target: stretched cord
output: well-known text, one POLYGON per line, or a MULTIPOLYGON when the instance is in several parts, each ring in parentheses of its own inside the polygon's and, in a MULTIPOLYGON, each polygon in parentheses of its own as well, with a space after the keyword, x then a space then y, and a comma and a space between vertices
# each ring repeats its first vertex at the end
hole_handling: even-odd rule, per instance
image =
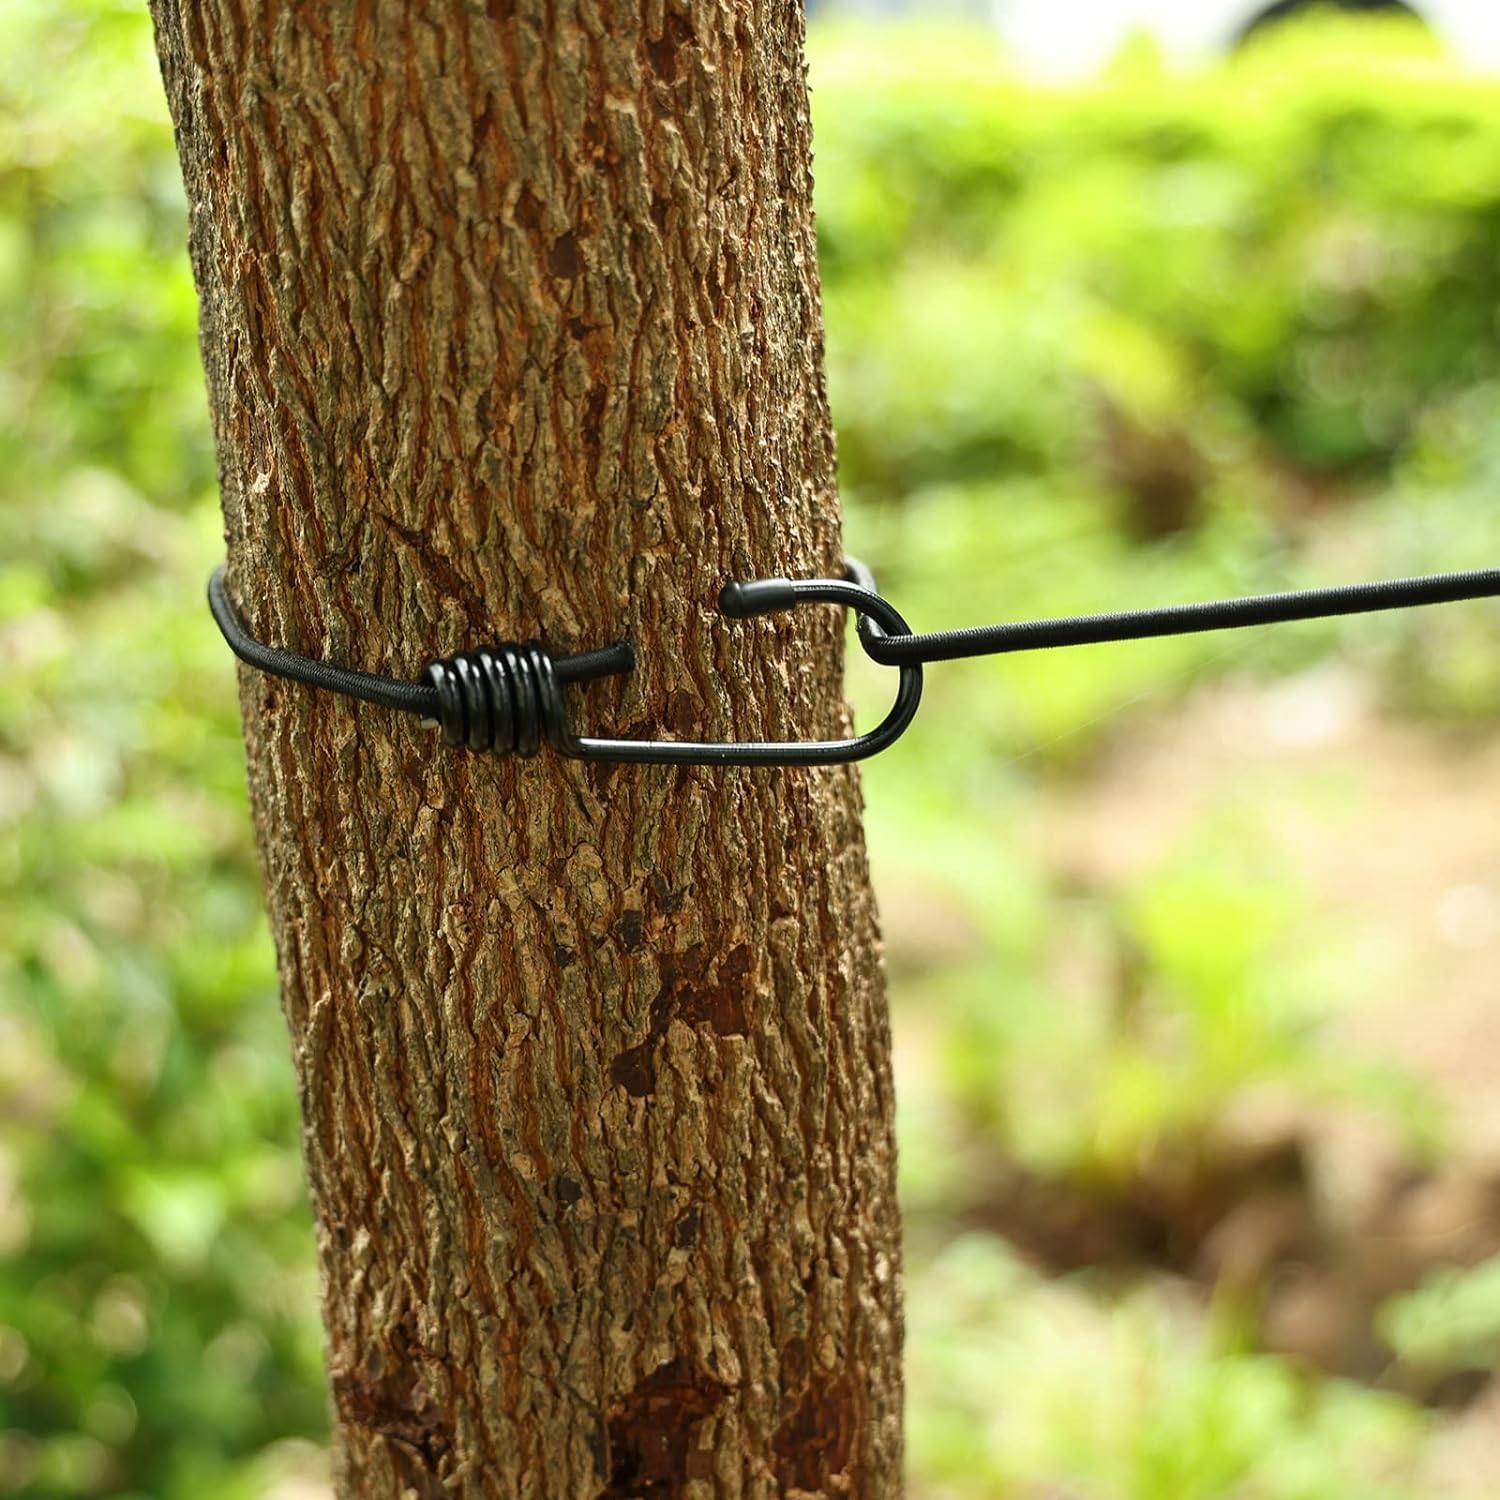
POLYGON ((1500 567, 1159 608, 999 624, 911 635, 902 616, 877 593, 871 572, 855 559, 846 559, 846 578, 814 580, 771 578, 731 581, 722 588, 719 604, 726 617, 743 618, 812 603, 837 604, 856 610, 860 642, 872 659, 901 669, 896 703, 878 729, 849 740, 822 742, 684 742, 578 737, 568 727, 559 686, 632 670, 635 660, 629 642, 555 658, 539 642, 503 643, 466 651, 429 664, 420 683, 339 667, 259 642, 248 633, 227 593, 223 566, 215 570, 207 588, 211 610, 227 642, 240 659, 263 671, 438 722, 448 744, 530 757, 546 742, 563 754, 586 759, 668 764, 823 765, 864 758, 893 743, 909 724, 920 702, 923 664, 957 658, 1185 634, 1500 596, 1500 567))
POLYGON ((1156 608, 1006 623, 906 635, 888 635, 868 616, 860 617, 860 639, 868 655, 880 664, 901 666, 1024 651, 1169 636, 1421 606, 1500 596, 1500 567, 1156 608))

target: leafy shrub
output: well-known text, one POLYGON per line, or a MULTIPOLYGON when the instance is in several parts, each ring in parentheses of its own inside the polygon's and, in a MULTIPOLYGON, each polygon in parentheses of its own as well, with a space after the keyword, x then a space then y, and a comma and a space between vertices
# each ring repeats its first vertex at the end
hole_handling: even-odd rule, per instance
POLYGON ((1473 1268, 1448 1268, 1432 1273, 1416 1291, 1387 1303, 1381 1315, 1382 1332, 1403 1363, 1418 1369, 1456 1367, 1491 1372, 1500 1360, 1500 1259, 1490 1259, 1473 1268))
POLYGON ((1118 1299, 1088 1296, 1083 1286, 1042 1283, 994 1239, 968 1235, 949 1246, 922 1270, 910 1306, 913 1380, 932 1395, 912 1415, 910 1438, 914 1465, 931 1482, 930 1495, 1098 1497, 1102 1500, 1414 1500, 1425 1492, 1417 1470, 1425 1420, 1404 1403, 1334 1381, 1311 1382, 1283 1361, 1215 1346, 1197 1321, 1159 1292, 1118 1299))
POLYGON ((833 385, 846 478, 859 493, 899 495, 935 478, 1097 463, 1101 410, 1148 431, 1172 430, 1218 459, 1254 447, 1298 468, 1354 474, 1389 467, 1433 404, 1500 369, 1494 310, 1500 298, 1500 97, 1488 80, 1462 77, 1444 58, 1413 51, 1407 33, 1370 26, 1291 36, 1210 73, 1174 74, 1141 52, 1096 83, 1050 89, 1015 77, 983 39, 834 33, 821 37, 815 74, 820 227, 833 385))

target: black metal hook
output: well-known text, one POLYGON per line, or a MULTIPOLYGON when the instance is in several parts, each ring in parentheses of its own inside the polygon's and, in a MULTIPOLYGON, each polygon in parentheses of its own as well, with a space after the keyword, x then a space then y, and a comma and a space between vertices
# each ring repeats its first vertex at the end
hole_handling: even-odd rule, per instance
MULTIPOLYGON (((891 710, 874 730, 847 740, 792 742, 730 742, 646 741, 577 737, 568 732, 560 696, 549 674, 543 688, 542 711, 549 742, 562 754, 582 759, 657 764, 697 764, 753 766, 826 765, 859 761, 891 746, 907 728, 920 705, 923 680, 921 664, 911 663, 900 666, 897 693, 891 710)), ((901 614, 875 591, 869 570, 851 559, 846 559, 847 578, 812 580, 766 579, 728 583, 720 592, 719 607, 730 618, 748 618, 813 603, 841 604, 856 610, 862 629, 869 620, 887 637, 911 633, 901 614)))

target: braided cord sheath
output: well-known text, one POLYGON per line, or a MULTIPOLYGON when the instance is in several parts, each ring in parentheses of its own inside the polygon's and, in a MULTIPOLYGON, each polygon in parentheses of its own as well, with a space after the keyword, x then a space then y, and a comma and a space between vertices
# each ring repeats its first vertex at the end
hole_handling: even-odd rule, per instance
POLYGON ((1167 636, 1389 610, 1500 596, 1500 567, 1151 609, 1009 623, 898 636, 884 634, 871 622, 861 621, 860 639, 868 655, 878 663, 899 666, 997 654, 1167 636))

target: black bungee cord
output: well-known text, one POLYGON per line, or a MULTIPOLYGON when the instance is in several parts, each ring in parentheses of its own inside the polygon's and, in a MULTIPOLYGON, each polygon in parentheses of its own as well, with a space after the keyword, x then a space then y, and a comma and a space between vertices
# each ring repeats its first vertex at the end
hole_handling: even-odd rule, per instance
POLYGON ((578 737, 569 727, 561 687, 634 670, 635 656, 629 641, 567 656, 554 656, 537 640, 478 648, 430 663, 418 683, 344 668, 259 642, 248 633, 228 595, 222 564, 208 584, 209 607, 226 641, 242 661, 265 672, 437 722, 448 744, 531 757, 544 741, 563 756, 588 760, 656 764, 780 766, 839 764, 863 759, 891 746, 908 727, 920 704, 924 664, 970 657, 1197 633, 1423 606, 1500 596, 1500 567, 1164 607, 914 633, 897 610, 879 594, 868 567, 846 557, 844 579, 731 581, 720 590, 719 609, 730 618, 748 618, 813 603, 838 604, 856 611, 858 639, 873 661, 899 668, 896 700, 876 729, 848 740, 791 742, 691 742, 578 737))
POLYGON ((1500 596, 1500 568, 1457 572, 1162 607, 1006 623, 864 640, 866 653, 880 664, 931 663, 988 655, 1163 637, 1392 610, 1500 596))
MULTIPOLYGON (((536 640, 483 647, 430 663, 419 683, 344 668, 261 643, 248 633, 228 593, 222 564, 209 577, 209 606, 224 638, 241 661, 268 673, 408 713, 438 723, 448 744, 531 757, 544 741, 568 758, 655 764, 724 765, 829 765, 865 758, 889 746, 903 733, 920 705, 922 666, 913 664, 900 667, 896 702, 875 730, 849 740, 793 742, 739 742, 645 741, 575 736, 569 727, 561 693, 562 685, 632 671, 636 659, 628 641, 571 656, 554 657, 536 640)), ((911 634, 901 615, 876 592, 869 570, 850 560, 844 580, 766 580, 726 585, 720 595, 720 609, 729 617, 746 618, 809 603, 835 603, 856 609, 863 629, 891 637, 911 634)))

